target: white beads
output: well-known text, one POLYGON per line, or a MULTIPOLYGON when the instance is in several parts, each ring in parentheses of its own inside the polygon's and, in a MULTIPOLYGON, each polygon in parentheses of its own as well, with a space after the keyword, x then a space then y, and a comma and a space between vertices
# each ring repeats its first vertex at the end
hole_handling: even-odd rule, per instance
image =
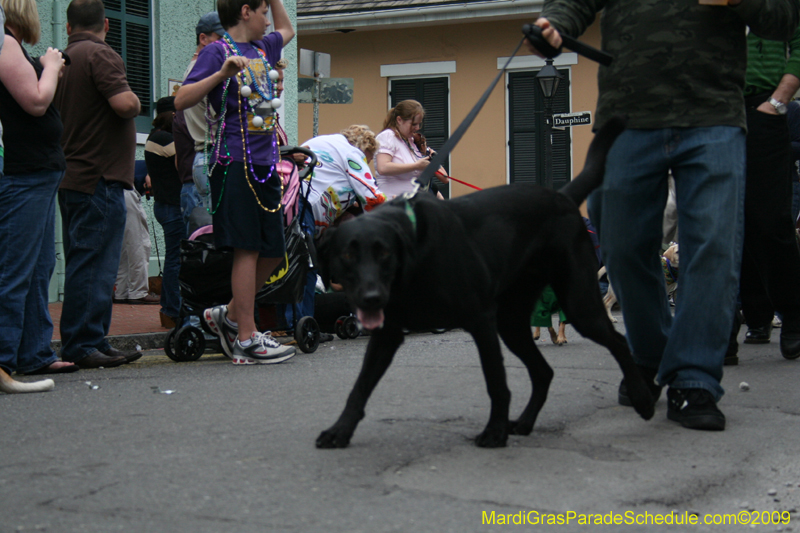
POLYGON ((252 122, 253 126, 259 128, 261 128, 264 124, 264 119, 257 115, 253 117, 252 122))
POLYGON ((282 105, 282 100, 279 98, 275 98, 271 100, 271 105, 273 109, 279 109, 282 105))
POLYGON ((274 82, 277 81, 280 75, 278 71, 274 69, 271 69, 268 74, 270 79, 270 80, 274 82))
POLYGON ((252 94, 252 90, 250 86, 244 84, 241 88, 240 92, 243 97, 247 98, 252 94))

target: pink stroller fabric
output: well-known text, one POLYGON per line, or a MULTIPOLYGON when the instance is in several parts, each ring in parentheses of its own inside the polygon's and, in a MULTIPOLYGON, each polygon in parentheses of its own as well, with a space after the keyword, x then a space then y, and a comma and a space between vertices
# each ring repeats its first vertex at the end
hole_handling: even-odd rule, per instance
POLYGON ((298 198, 300 187, 300 183, 297 166, 293 161, 282 159, 276 164, 276 170, 279 174, 283 183, 283 204, 284 223, 287 227, 298 213, 299 205, 298 198))

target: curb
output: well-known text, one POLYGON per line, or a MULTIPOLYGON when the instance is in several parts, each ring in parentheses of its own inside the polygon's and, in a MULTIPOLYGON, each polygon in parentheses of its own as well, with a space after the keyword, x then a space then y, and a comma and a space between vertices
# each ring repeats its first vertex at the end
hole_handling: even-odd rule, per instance
MULTIPOLYGON (((107 339, 111 346, 119 350, 132 350, 139 346, 141 350, 150 350, 163 348, 168 332, 160 332, 158 333, 146 333, 126 335, 110 336, 107 339)), ((61 347, 61 340, 53 340, 50 345, 54 351, 58 352, 61 347)))

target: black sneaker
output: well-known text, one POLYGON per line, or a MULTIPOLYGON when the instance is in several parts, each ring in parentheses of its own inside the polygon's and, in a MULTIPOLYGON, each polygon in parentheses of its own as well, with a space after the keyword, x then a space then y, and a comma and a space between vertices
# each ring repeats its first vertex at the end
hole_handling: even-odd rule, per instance
POLYGON ((669 388, 667 394, 668 404, 667 419, 681 423, 683 427, 702 430, 721 431, 725 428, 725 416, 718 408, 712 394, 704 389, 683 389, 669 388))
MULTIPOLYGON (((644 379, 650 391, 653 401, 653 405, 657 402, 661 395, 662 387, 655 382, 655 378, 657 374, 657 370, 644 367, 637 365, 640 373, 644 379)), ((620 383, 618 390, 618 404, 625 406, 632 407, 633 405, 627 393, 627 387, 623 378, 620 383)))

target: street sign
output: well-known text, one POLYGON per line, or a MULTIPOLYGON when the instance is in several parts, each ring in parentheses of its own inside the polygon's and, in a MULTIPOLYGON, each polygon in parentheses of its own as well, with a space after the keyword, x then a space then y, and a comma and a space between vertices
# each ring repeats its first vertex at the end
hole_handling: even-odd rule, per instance
POLYGON ((562 127, 568 127, 578 125, 592 125, 592 115, 590 111, 585 112, 553 114, 553 127, 557 128, 562 127))
POLYGON ((300 49, 299 71, 300 75, 314 77, 329 78, 331 74, 331 55, 326 53, 315 52, 311 50, 304 49, 300 49))
MULTIPOLYGON (((318 80, 319 88, 317 103, 326 104, 353 104, 354 78, 322 78, 318 80)), ((315 85, 318 79, 310 78, 298 78, 298 103, 314 103, 315 85)))

